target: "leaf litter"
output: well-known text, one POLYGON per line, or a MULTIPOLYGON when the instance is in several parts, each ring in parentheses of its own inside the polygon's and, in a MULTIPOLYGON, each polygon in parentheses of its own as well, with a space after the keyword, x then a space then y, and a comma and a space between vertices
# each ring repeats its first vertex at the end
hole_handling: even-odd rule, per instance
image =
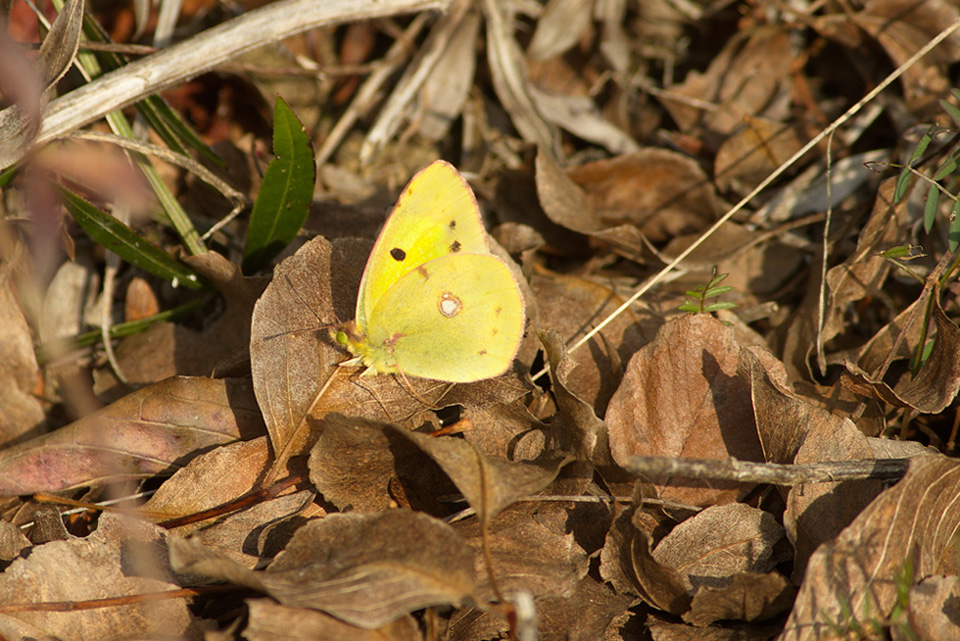
MULTIPOLYGON (((22 73, 2 88, 10 106, 0 116, 1 164, 24 160, 4 183, 0 311, 3 315, 0 480, 2 495, 0 634, 7 638, 198 638, 215 630, 221 638, 438 639, 698 639, 957 638, 957 394, 960 389, 955 234, 946 208, 922 220, 928 182, 953 149, 942 135, 914 160, 914 182, 899 201, 897 176, 929 122, 949 122, 951 66, 960 54, 957 7, 946 2, 821 5, 788 11, 762 3, 608 3, 381 2, 282 30, 287 39, 249 33, 254 51, 229 63, 230 84, 200 75, 208 63, 185 56, 172 70, 164 51, 136 54, 159 71, 136 98, 175 84, 165 97, 229 166, 218 170, 252 202, 271 147, 266 104, 279 90, 319 149, 316 191, 303 232, 261 275, 239 273, 246 219, 227 221, 206 240, 216 251, 197 253, 158 216, 129 222, 143 240, 176 254, 206 281, 198 312, 176 320, 151 319, 199 295, 112 259, 60 213, 50 195, 51 175, 119 217, 148 191, 133 167, 118 167, 115 153, 65 138, 104 110, 61 123, 80 78, 62 74, 74 60, 83 3, 70 1, 34 62, 2 45, 0 55, 22 73), (392 376, 357 378, 327 330, 352 316, 360 277, 386 209, 412 173, 441 156, 469 176, 491 232, 525 291, 528 324, 514 366, 499 378, 458 385, 392 376), (730 460, 806 466, 910 459, 899 482, 865 476, 795 484, 695 475, 690 466, 730 460), (728 274, 717 317, 677 310, 718 273, 728 274), (905 62, 907 66, 825 143, 823 130, 905 62), (91 327, 101 334, 145 320, 138 332, 115 336, 113 354, 71 337, 91 327), (671 473, 641 472, 644 456, 677 462, 671 473), (118 511, 65 510, 121 498, 118 511), (100 156, 114 178, 84 179, 100 156), (904 245, 924 247, 915 260, 892 259, 904 245), (783 175, 763 192, 753 192, 773 171, 783 175), (53 85, 62 95, 38 119, 53 85), (945 33, 928 56, 915 55, 945 33)), ((229 208, 178 163, 153 162, 202 229, 229 208)), ((194 17, 222 20, 233 47, 243 27, 211 3, 182 8, 184 43, 218 37, 194 17)), ((93 15, 119 43, 133 38, 126 10, 93 15)), ((75 93, 115 99, 124 67, 75 93)), ((9 27, 20 38, 37 38, 30 13, 15 3, 9 27)), ((255 10, 267 22, 300 2, 285 0, 255 10)))

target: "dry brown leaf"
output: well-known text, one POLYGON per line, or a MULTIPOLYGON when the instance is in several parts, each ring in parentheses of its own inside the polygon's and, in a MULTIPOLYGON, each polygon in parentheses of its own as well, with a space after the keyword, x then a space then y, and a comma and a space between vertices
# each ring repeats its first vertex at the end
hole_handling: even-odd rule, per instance
MULTIPOLYGON (((631 455, 668 456, 686 458, 717 459, 732 457, 744 460, 763 461, 763 451, 757 438, 746 382, 736 375, 741 349, 735 341, 733 331, 708 315, 689 315, 665 324, 652 342, 640 350, 630 361, 620 387, 611 399, 606 417, 611 451, 615 460, 623 466, 631 455)), ((742 484, 711 484, 690 481, 681 486, 666 479, 656 479, 660 498, 695 505, 729 502, 750 490, 742 484)))
POLYGON ((575 0, 548 0, 539 19, 527 50, 527 55, 533 60, 542 60, 559 55, 577 43, 586 33, 591 26, 592 12, 592 3, 575 0))
POLYGON ((523 590, 538 598, 550 596, 569 597, 588 570, 588 556, 566 525, 568 514, 566 506, 549 503, 539 504, 535 500, 518 503, 506 509, 490 523, 487 534, 492 566, 487 568, 482 550, 482 529, 478 519, 453 525, 474 550, 478 583, 474 593, 475 601, 482 604, 496 597, 489 583, 489 573, 493 573, 502 594, 514 594, 523 590))
POLYGON ((889 616, 897 602, 898 576, 907 576, 902 581, 908 586, 933 575, 956 575, 959 571, 955 542, 960 523, 960 468, 954 461, 939 455, 924 455, 912 459, 907 475, 895 486, 882 493, 832 542, 821 545, 809 560, 804 580, 780 641, 822 639, 838 630, 850 629, 854 621, 863 627, 869 619, 881 620, 889 616))
POLYGON ((406 439, 418 450, 430 458, 450 478, 481 519, 492 519, 502 510, 520 498, 538 493, 552 482, 567 458, 554 456, 537 462, 512 462, 503 458, 486 456, 462 439, 432 436, 408 431, 398 426, 379 424, 338 416, 330 416, 324 422, 324 431, 310 455, 311 479, 327 499, 344 508, 350 506, 354 509, 385 509, 388 505, 385 491, 392 476, 410 477, 403 470, 423 476, 423 460, 416 452, 401 444, 406 439), (347 476, 349 469, 361 471, 351 476, 347 476))
POLYGON ((575 364, 567 354, 564 341, 556 331, 545 331, 540 334, 550 367, 551 379, 557 411, 551 424, 557 447, 574 454, 579 461, 592 461, 602 465, 612 466, 609 449, 606 427, 598 417, 591 405, 569 389, 567 383, 575 364))
POLYGON ((439 141, 446 138, 452 125, 459 116, 475 79, 477 40, 481 23, 481 16, 475 11, 468 11, 451 36, 446 51, 424 83, 419 93, 419 111, 423 112, 419 120, 418 132, 432 141, 439 141))
MULTIPOLYGON (((100 517, 98 529, 87 538, 55 541, 31 548, 28 558, 16 559, 0 576, 0 591, 4 607, 19 604, 36 606, 44 602, 75 602, 108 598, 119 598, 178 589, 179 585, 162 556, 163 534, 159 528, 140 521, 105 514, 100 517)), ((69 640, 139 638, 161 635, 194 638, 200 634, 184 599, 130 601, 121 605, 69 611, 43 611, 38 608, 0 614, 0 633, 5 639, 56 638, 69 640)))
MULTIPOLYGON (((795 549, 793 578, 797 584, 802 578, 807 559, 820 544, 832 540, 841 533, 884 488, 883 482, 875 480, 858 480, 838 483, 817 483, 803 484, 792 487, 787 495, 787 505, 783 519, 789 538, 795 549)), ((793 462, 799 464, 813 464, 827 461, 873 459, 876 455, 865 437, 849 419, 818 411, 809 417, 806 434, 793 462)))
MULTIPOLYGON (((827 301, 823 311, 823 327, 819 334, 823 344, 832 339, 846 328, 848 308, 857 301, 878 295, 882 290, 890 270, 889 263, 879 257, 879 253, 899 244, 905 236, 905 228, 909 224, 907 198, 894 205, 892 198, 897 178, 889 178, 881 184, 871 215, 859 235, 856 251, 843 262, 827 271, 827 301)), ((803 302, 777 331, 783 361, 793 379, 809 380, 812 371, 808 359, 811 353, 816 353, 817 321, 820 301, 819 268, 811 273, 811 282, 803 302)))
POLYGON ((746 194, 802 147, 806 141, 797 130, 783 123, 760 117, 746 116, 739 129, 723 141, 714 158, 714 172, 717 187, 722 193, 732 189, 740 194, 746 194))
POLYGON ((945 639, 960 638, 960 581, 957 576, 948 576, 934 575, 920 581, 911 587, 907 600, 907 618, 910 629, 921 639, 945 639))
POLYGON ((7 443, 42 423, 45 416, 40 399, 33 393, 41 376, 34 350, 31 332, 14 292, 12 279, 6 274, 0 277, 0 344, 2 351, 0 358, 0 388, 3 392, 0 396, 0 443, 7 443))
POLYGON ((717 143, 742 125, 744 117, 766 116, 778 121, 786 116, 784 109, 789 103, 783 98, 789 96, 791 67, 798 55, 786 25, 776 24, 741 33, 729 39, 723 50, 713 58, 706 73, 690 72, 682 84, 671 88, 670 93, 660 96, 662 102, 683 131, 688 132, 702 127, 708 144, 717 143), (670 97, 674 94, 718 105, 716 110, 705 110, 670 97))
POLYGON ((191 539, 170 538, 171 562, 176 571, 216 577, 265 592, 285 606, 317 609, 332 615, 345 622, 366 629, 379 628, 411 612, 431 606, 459 604, 472 592, 474 580, 473 554, 460 536, 442 522, 424 514, 399 509, 375 514, 333 514, 311 521, 299 528, 285 549, 264 572, 249 571, 191 539))
POLYGON ((719 620, 740 620, 747 621, 768 620, 783 613, 791 607, 795 592, 793 587, 780 573, 772 572, 767 574, 754 574, 740 573, 732 576, 730 584, 721 588, 705 586, 698 589, 692 601, 690 611, 683 616, 684 621, 701 628, 719 620))
POLYGON ((232 379, 216 379, 180 377, 166 380, 129 395, 109 406, 44 436, 0 451, 0 496, 47 492, 132 478, 141 478, 171 472, 204 449, 242 439, 250 439, 263 434, 263 424, 248 382, 232 379))
POLYGON ((559 141, 559 132, 543 118, 529 92, 530 85, 522 52, 512 33, 513 21, 513 7, 490 0, 483 0, 482 5, 486 22, 486 52, 493 86, 499 99, 517 130, 524 139, 555 158, 562 157, 559 141))
MULTIPOLYGON (((269 451, 266 436, 219 447, 194 459, 165 482, 141 509, 146 516, 156 520, 167 520, 194 514, 226 504, 255 489, 266 473, 269 451)), ((228 514, 216 513, 214 522, 208 519, 168 529, 181 537, 195 531, 198 540, 209 547, 218 549, 234 561, 250 568, 261 565, 276 554, 305 516, 316 494, 311 489, 267 499, 260 499, 238 511, 228 514)))
MULTIPOLYGON (((881 380, 876 380, 848 366, 849 370, 873 388, 881 399, 896 407, 907 407, 922 413, 939 414, 954 401, 960 388, 960 329, 945 313, 940 303, 940 288, 936 284, 930 289, 933 300, 932 313, 936 329, 936 339, 929 356, 916 377, 905 376, 892 388, 881 380)), ((922 326, 922 318, 916 318, 913 324, 922 326)))
MULTIPOLYGON (((955 4, 946 0, 918 3, 902 0, 872 0, 864 4, 863 10, 850 16, 857 25, 876 39, 897 66, 902 64, 942 30, 960 17, 960 12, 955 4)), ((914 113, 922 112, 933 106, 952 85, 948 70, 960 54, 960 34, 954 32, 945 42, 925 56, 916 64, 907 69, 901 78, 908 110, 914 113)))
POLYGON ((653 607, 675 615, 681 615, 689 610, 691 599, 686 588, 683 575, 670 565, 661 563, 654 558, 650 550, 651 542, 649 535, 644 529, 636 529, 627 554, 631 564, 633 579, 638 587, 641 598, 653 607))
POLYGON ((252 641, 315 641, 319 639, 326 641, 418 641, 422 639, 416 620, 411 616, 403 616, 379 628, 368 630, 351 625, 319 611, 302 608, 293 608, 277 604, 270 599, 251 599, 246 602, 249 609, 248 621, 243 630, 243 638, 252 641))
MULTIPOLYGON (((593 641, 606 638, 602 635, 615 617, 623 613, 633 601, 632 597, 618 596, 605 584, 597 581, 588 575, 578 584, 575 592, 569 597, 549 597, 538 600, 535 605, 537 617, 537 631, 539 640, 562 639, 570 641, 593 641)), ((500 612, 464 609, 458 611, 450 618, 450 641, 502 638, 509 630, 509 622, 500 612)))
POLYGON ((691 596, 700 586, 716 588, 729 586, 735 575, 742 573, 764 573, 770 571, 779 560, 773 550, 784 535, 784 529, 770 513, 739 503, 709 507, 679 524, 657 544, 652 553, 655 560, 677 570, 691 596))
POLYGON ((573 167, 564 174, 548 156, 537 154, 537 191, 545 212, 553 222, 607 243, 633 260, 641 260, 651 255, 647 242, 663 242, 678 234, 701 231, 716 218, 715 194, 706 177, 695 161, 671 151, 651 148, 639 152, 573 167))
POLYGON ((403 437, 388 424, 330 414, 318 426, 320 435, 311 452, 309 461, 310 479, 325 500, 342 510, 365 513, 385 510, 391 507, 397 498, 390 492, 395 478, 404 493, 405 502, 413 508, 436 514, 442 514, 436 503, 436 494, 454 492, 454 487, 443 473, 411 442, 403 437))
MULTIPOLYGON (((598 417, 603 416, 610 398, 618 386, 624 365, 637 350, 654 336, 663 321, 649 313, 641 318, 628 309, 610 323, 578 350, 569 355, 572 367, 565 381, 567 388, 592 406, 598 417)), ((608 288, 578 277, 539 270, 529 281, 537 298, 542 326, 558 331, 566 345, 572 345, 581 339, 585 334, 615 311, 624 301, 608 288)))

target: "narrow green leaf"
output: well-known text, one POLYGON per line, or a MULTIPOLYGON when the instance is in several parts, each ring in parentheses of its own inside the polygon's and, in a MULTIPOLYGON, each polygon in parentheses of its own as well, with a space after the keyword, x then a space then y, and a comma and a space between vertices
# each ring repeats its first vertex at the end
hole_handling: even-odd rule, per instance
POLYGON ((948 156, 938 168, 933 177, 933 181, 939 181, 952 174, 957 170, 958 164, 957 151, 948 156))
POLYGON ((116 254, 129 263, 157 276, 192 289, 203 289, 203 285, 194 271, 151 243, 122 223, 64 187, 58 186, 58 190, 68 211, 82 229, 95 241, 116 254))
POLYGON ((960 244, 960 202, 956 202, 952 208, 950 224, 948 234, 948 247, 951 252, 956 252, 958 247, 960 244))
POLYGON ((937 129, 936 126, 931 126, 918 142, 909 160, 908 165, 912 165, 916 161, 920 159, 925 152, 932 141, 937 129))
MULTIPOLYGON (((951 119, 956 127, 960 128, 960 109, 945 100, 941 99, 939 101, 940 105, 951 119)), ((957 89, 953 90, 955 97, 957 94, 957 89)))
POLYGON ((893 197, 894 203, 899 203, 905 195, 913 173, 909 167, 903 167, 898 176, 893 197))
POLYGON ((315 177, 314 155, 310 140, 301 123, 283 100, 278 95, 274 109, 274 127, 273 144, 275 157, 266 170, 256 201, 252 210, 242 265, 242 272, 249 275, 264 266, 293 240, 305 221, 312 201, 315 177))
POLYGON ((700 312, 700 306, 694 303, 685 303, 677 307, 679 310, 690 313, 696 313, 700 312))
POLYGON ((913 253, 914 249, 919 248, 911 244, 907 244, 891 248, 880 253, 880 256, 885 258, 894 259, 914 258, 913 253))
POLYGON ((705 306, 705 311, 710 312, 715 312, 721 310, 729 310, 738 307, 737 303, 727 302, 716 302, 705 306))
POLYGON ((930 185, 924 207, 924 230, 929 233, 934 223, 939 203, 939 187, 934 183, 930 185))
POLYGON ((705 298, 712 298, 723 294, 733 290, 735 288, 731 286, 720 286, 716 287, 713 287, 708 290, 705 295, 705 298))

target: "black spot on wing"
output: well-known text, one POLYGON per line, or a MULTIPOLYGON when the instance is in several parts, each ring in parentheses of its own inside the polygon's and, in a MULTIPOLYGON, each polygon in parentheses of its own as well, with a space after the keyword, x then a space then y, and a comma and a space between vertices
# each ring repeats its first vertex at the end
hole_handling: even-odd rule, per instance
POLYGON ((457 224, 456 219, 451 219, 448 224, 449 229, 454 230, 456 229, 457 224))
POLYGON ((390 250, 390 255, 394 260, 398 262, 402 262, 406 257, 406 252, 398 247, 395 247, 390 250))
POLYGON ((448 248, 450 253, 456 253, 460 251, 462 247, 461 243, 460 242, 455 240, 448 248))

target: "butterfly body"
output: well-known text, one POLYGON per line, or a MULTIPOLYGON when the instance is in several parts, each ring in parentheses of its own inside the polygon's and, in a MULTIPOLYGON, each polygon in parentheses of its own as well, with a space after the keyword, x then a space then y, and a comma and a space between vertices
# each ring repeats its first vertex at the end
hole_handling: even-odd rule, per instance
POLYGON ((454 382, 470 382, 498 376, 508 369, 518 349, 524 326, 524 305, 520 289, 509 267, 490 251, 477 203, 467 183, 450 164, 438 160, 417 174, 406 187, 377 240, 361 279, 355 321, 341 326, 335 337, 355 356, 342 364, 367 366, 362 375, 389 373, 454 382))

